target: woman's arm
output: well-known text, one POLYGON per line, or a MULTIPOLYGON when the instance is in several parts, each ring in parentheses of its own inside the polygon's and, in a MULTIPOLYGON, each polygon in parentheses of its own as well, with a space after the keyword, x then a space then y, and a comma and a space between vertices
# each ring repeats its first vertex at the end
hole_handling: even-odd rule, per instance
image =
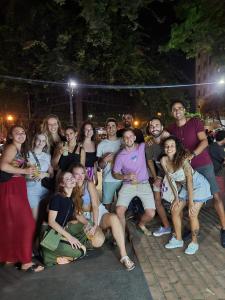
POLYGON ((183 164, 183 167, 186 179, 187 189, 188 195, 188 199, 189 215, 193 216, 194 215, 196 214, 196 209, 194 205, 193 198, 193 180, 192 169, 190 164, 188 160, 185 160, 183 164))
POLYGON ((79 240, 74 237, 63 228, 60 224, 56 222, 56 219, 58 212, 59 211, 49 210, 48 219, 48 223, 51 228, 52 228, 67 239, 71 245, 73 249, 76 248, 80 248, 81 244, 82 245, 79 241, 79 240))
POLYGON ((179 200, 179 198, 177 188, 175 182, 171 180, 171 179, 167 170, 166 164, 167 164, 166 160, 168 159, 164 156, 165 157, 162 157, 160 161, 161 163, 161 165, 166 175, 171 188, 175 198, 174 200, 179 200))
POLYGON ((61 156, 63 153, 63 145, 61 142, 55 150, 53 154, 52 160, 51 163, 54 170, 58 170, 59 167, 58 166, 59 161, 61 156))
POLYGON ((80 151, 80 163, 84 166, 85 166, 86 160, 86 153, 83 147, 81 145, 79 146, 81 150, 80 151))
POLYGON ((8 145, 3 152, 2 159, 1 157, 0 164, 0 170, 13 174, 19 174, 30 175, 34 173, 36 169, 34 166, 32 166, 28 168, 23 169, 18 167, 12 166, 11 164, 15 157, 17 152, 16 146, 12 144, 10 145, 8 145))

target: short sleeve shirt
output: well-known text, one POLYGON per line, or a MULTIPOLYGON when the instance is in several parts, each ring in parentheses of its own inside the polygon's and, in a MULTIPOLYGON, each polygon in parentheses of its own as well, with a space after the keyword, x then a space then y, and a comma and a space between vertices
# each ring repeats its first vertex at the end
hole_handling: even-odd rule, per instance
MULTIPOLYGON (((121 138, 120 140, 119 138, 114 141, 113 141, 106 139, 102 141, 98 144, 97 151, 97 157, 99 158, 103 156, 108 153, 112 153, 116 154, 119 150, 121 146, 121 138)), ((112 175, 112 163, 110 162, 109 161, 103 170, 103 181, 106 182, 119 182, 119 180, 116 180, 112 175)))
MULTIPOLYGON (((184 125, 180 127, 177 126, 175 122, 168 127, 168 131, 173 135, 180 139, 186 149, 187 149, 191 152, 195 150, 199 144, 200 142, 197 135, 200 132, 205 132, 203 123, 200 119, 196 118, 190 118, 184 125)), ((210 156, 208 152, 208 149, 204 149, 201 153, 192 159, 191 164, 194 169, 200 167, 211 164, 212 162, 210 156)))
POLYGON ((164 177, 164 172, 162 167, 160 163, 160 160, 162 156, 163 152, 163 148, 161 144, 153 144, 149 146, 146 146, 145 150, 146 154, 146 159, 148 160, 152 160, 154 163, 157 175, 157 176, 164 177))
POLYGON ((49 208, 51 210, 59 212, 57 213, 56 222, 62 226, 67 224, 68 221, 72 220, 73 216, 74 208, 73 200, 69 197, 65 197, 60 194, 55 194, 51 199, 50 201, 49 208))
MULTIPOLYGON (((143 182, 148 181, 148 177, 149 179, 147 168, 145 154, 145 143, 140 143, 142 144, 136 145, 135 149, 131 151, 126 151, 128 150, 124 149, 117 155, 113 169, 114 172, 117 173, 125 175, 131 174, 135 174, 137 177, 138 182, 143 182)), ((124 181, 124 183, 129 183, 129 181, 124 181)))

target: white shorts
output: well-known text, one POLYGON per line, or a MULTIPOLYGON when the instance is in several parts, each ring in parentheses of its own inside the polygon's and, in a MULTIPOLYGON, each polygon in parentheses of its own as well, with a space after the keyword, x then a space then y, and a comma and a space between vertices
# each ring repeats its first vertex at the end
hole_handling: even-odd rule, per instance
MULTIPOLYGON (((103 204, 100 204, 98 208, 98 225, 99 225, 104 214, 105 215, 106 213, 110 213, 108 211, 103 204)), ((86 219, 93 221, 93 213, 91 212, 84 212, 83 215, 86 219)))

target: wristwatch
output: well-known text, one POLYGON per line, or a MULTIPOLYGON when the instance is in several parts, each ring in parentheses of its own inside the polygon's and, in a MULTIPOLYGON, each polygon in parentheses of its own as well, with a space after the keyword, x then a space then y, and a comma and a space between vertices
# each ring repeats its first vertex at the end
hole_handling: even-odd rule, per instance
POLYGON ((192 150, 192 155, 195 157, 198 155, 193 151, 192 150))

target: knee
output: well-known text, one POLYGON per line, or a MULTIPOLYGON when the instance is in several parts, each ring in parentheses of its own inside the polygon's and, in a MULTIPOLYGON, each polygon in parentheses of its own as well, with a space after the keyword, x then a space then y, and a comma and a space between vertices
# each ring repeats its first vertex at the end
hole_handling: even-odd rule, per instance
POLYGON ((145 215, 150 219, 154 218, 155 214, 155 210, 153 209, 147 209, 149 210, 145 210, 145 215))
POLYGON ((98 248, 102 246, 105 240, 105 237, 101 229, 99 228, 97 228, 94 236, 91 241, 92 245, 94 248, 98 248))
POLYGON ((109 216, 109 220, 111 224, 114 223, 119 222, 118 216, 116 214, 112 213, 110 213, 109 216))

